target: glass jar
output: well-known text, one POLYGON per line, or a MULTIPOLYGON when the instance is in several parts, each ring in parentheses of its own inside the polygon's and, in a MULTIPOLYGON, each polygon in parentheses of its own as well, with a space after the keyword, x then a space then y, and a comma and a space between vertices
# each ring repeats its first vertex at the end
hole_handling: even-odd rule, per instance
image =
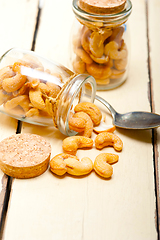
POLYGON ((71 50, 70 63, 73 71, 80 74, 85 73, 92 75, 96 80, 97 86, 97 90, 104 90, 111 89, 117 87, 123 83, 127 78, 128 74, 129 60, 129 33, 127 21, 131 13, 132 9, 132 4, 130 0, 127 0, 124 9, 119 12, 107 14, 102 14, 90 13, 81 9, 78 5, 78 0, 73 0, 72 7, 75 15, 75 19, 72 30, 71 35, 71 50))
POLYGON ((96 84, 95 79, 87 74, 81 74, 77 75, 62 65, 52 62, 42 57, 38 56, 35 52, 22 50, 21 49, 13 48, 5 53, 0 60, 0 112, 7 114, 13 118, 33 124, 46 126, 53 125, 57 128, 65 135, 71 136, 77 133, 69 128, 69 118, 70 112, 72 112, 76 104, 83 101, 94 102, 96 90, 96 84))

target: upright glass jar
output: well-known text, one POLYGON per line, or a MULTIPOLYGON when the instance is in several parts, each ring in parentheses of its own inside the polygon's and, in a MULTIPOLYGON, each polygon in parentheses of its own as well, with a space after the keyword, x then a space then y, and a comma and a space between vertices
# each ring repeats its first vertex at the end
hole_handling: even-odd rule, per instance
POLYGON ((74 109, 74 107, 77 103, 86 101, 89 102, 94 102, 96 90, 96 84, 95 79, 87 74, 81 74, 77 75, 62 65, 52 62, 38 55, 34 52, 13 48, 5 53, 0 60, 0 112, 7 114, 12 117, 29 123, 46 126, 53 125, 57 128, 65 135, 71 136, 77 133, 69 128, 69 120, 70 114, 74 109))
POLYGON ((115 12, 105 14, 93 13, 88 12, 80 8, 79 3, 78 5, 79 0, 73 0, 72 7, 75 15, 75 19, 72 30, 71 37, 71 52, 70 61, 72 68, 75 72, 80 74, 85 73, 92 75, 96 80, 97 86, 97 90, 105 90, 114 88, 119 86, 126 80, 128 75, 130 46, 129 37, 129 33, 127 21, 131 13, 132 9, 132 4, 130 0, 127 0, 123 9, 119 12, 113 13, 115 12))

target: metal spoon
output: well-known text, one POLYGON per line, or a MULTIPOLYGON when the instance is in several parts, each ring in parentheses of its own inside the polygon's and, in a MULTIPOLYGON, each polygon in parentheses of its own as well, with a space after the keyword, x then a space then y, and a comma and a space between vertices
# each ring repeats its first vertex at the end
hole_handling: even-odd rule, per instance
POLYGON ((113 124, 117 127, 123 128, 126 129, 148 129, 155 128, 160 126, 160 115, 148 112, 132 112, 121 114, 116 112, 114 109, 107 101, 100 97, 96 95, 96 97, 95 98, 105 106, 106 106, 111 113, 113 118, 113 124))

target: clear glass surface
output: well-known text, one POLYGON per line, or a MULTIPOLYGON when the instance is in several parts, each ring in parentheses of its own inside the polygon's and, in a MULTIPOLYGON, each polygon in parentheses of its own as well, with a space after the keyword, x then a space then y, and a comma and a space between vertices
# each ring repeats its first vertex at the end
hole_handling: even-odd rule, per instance
POLYGON ((75 132, 70 131, 68 124, 69 111, 73 108, 76 98, 77 102, 84 101, 84 96, 86 96, 86 88, 88 96, 85 100, 93 102, 95 97, 96 89, 96 84, 94 78, 86 74, 76 75, 71 71, 69 69, 58 63, 52 62, 38 55, 35 52, 14 48, 5 53, 0 60, 0 112, 8 115, 16 119, 29 123, 39 125, 47 126, 55 124, 62 133, 66 135, 75 135, 75 132), (85 87, 89 84, 89 87, 85 87))

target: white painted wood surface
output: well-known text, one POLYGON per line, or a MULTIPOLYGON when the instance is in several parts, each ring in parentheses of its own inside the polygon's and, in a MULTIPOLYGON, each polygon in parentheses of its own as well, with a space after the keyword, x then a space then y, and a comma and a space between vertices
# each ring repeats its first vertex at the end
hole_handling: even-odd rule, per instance
MULTIPOLYGON (((0 28, 1 32, 0 43, 0 56, 10 49, 10 48, 17 47, 28 49, 31 49, 33 38, 34 31, 36 20, 38 1, 36 0, 32 2, 25 0, 21 1, 21 0, 7 0, 3 1, 0 1, 0 28)), ((16 132, 17 126, 17 121, 7 116, 0 113, 0 140, 5 138, 16 132)), ((7 179, 3 178, 3 174, 0 170, 0 176, 1 182, 0 187, 0 191, 2 199, 0 199, 0 213, 3 207, 3 197, 4 193, 3 189, 5 189, 7 179)))
MULTIPOLYGON (((155 213, 156 208, 155 199, 153 157, 153 151, 151 141, 151 131, 129 131, 116 129, 116 133, 120 136, 124 143, 124 147, 123 152, 119 153, 120 159, 118 163, 113 166, 114 170, 114 174, 112 180, 104 180, 100 178, 93 172, 88 176, 81 178, 76 178, 69 176, 60 178, 47 171, 39 177, 27 180, 19 180, 15 179, 13 182, 9 208, 6 221, 3 239, 6 240, 36 240, 50 239, 59 240, 98 240, 118 240, 157 240, 155 213)), ((143 110, 150 111, 150 106, 148 98, 148 72, 147 59, 148 55, 147 50, 146 6, 146 5, 145 0, 133 0, 133 11, 130 18, 131 42, 131 63, 129 77, 125 84, 118 88, 110 91, 97 93, 107 99, 115 108, 118 112, 125 112, 135 110, 143 110)), ((68 50, 69 37, 73 18, 73 14, 71 10, 71 0, 60 1, 56 0, 53 1, 45 0, 40 22, 35 51, 48 58, 62 63, 67 66, 69 57, 68 50)), ((52 145, 52 156, 62 151, 62 141, 64 136, 55 129, 44 128, 30 125, 25 123, 22 127, 22 132, 27 132, 39 134, 49 140, 52 145)), ((79 150, 78 155, 80 158, 85 155, 89 156, 94 160, 95 156, 100 152, 94 148, 91 150, 79 150)), ((113 148, 108 148, 101 151, 114 153, 113 148)), ((154 9, 153 5, 150 9, 154 9)))
MULTIPOLYGON (((160 86, 160 63, 159 59, 160 53, 160 48, 159 44, 160 36, 160 25, 158 24, 160 21, 160 2, 157 0, 153 0, 155 1, 149 1, 149 7, 148 11, 149 21, 149 26, 150 32, 149 32, 150 52, 151 73, 151 77, 153 92, 153 109, 156 113, 160 114, 160 92, 159 94, 160 86)), ((158 201, 158 207, 160 210, 160 188, 159 184, 160 174, 158 170, 160 169, 159 161, 160 159, 159 153, 160 149, 160 129, 159 127, 155 133, 156 134, 155 139, 156 137, 155 146, 155 150, 156 152, 155 157, 157 168, 157 194, 159 198, 158 201)))

